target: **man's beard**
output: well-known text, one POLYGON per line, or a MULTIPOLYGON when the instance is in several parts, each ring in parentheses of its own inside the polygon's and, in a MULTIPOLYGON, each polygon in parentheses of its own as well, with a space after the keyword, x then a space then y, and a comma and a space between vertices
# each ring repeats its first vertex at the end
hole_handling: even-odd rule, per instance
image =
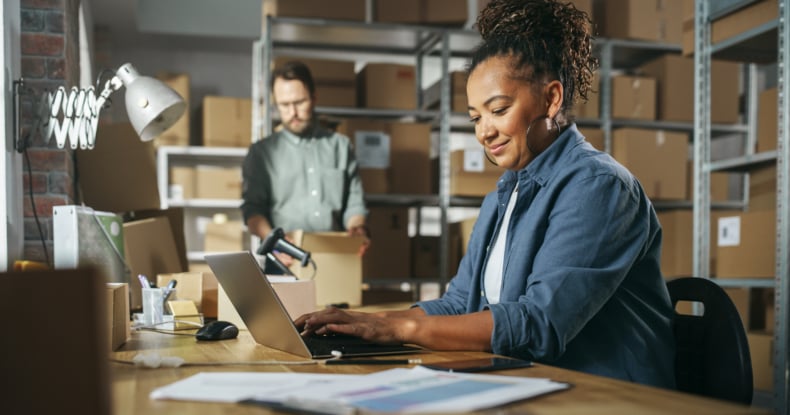
POLYGON ((298 125, 302 127, 298 131, 291 128, 291 122, 295 120, 293 119, 289 122, 284 124, 285 128, 290 132, 295 135, 304 137, 310 135, 314 122, 313 123, 314 118, 312 117, 306 120, 302 119, 296 119, 301 122, 298 125))

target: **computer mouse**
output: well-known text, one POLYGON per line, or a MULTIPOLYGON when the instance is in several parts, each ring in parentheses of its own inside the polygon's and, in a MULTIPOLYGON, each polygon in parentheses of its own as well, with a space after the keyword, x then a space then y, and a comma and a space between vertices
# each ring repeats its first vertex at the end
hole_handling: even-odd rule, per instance
POLYGON ((195 335, 197 340, 219 340, 232 339, 237 337, 239 332, 238 327, 232 323, 227 321, 217 320, 206 324, 197 331, 195 335))

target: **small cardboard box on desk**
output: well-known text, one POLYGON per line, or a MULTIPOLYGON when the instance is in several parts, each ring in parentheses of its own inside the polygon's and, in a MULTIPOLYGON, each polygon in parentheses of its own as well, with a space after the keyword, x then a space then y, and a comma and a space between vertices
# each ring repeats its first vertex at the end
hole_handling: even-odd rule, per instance
POLYGON ((107 283, 107 322, 109 330, 110 346, 111 350, 116 350, 122 346, 131 337, 129 298, 129 291, 128 284, 124 283, 107 283))

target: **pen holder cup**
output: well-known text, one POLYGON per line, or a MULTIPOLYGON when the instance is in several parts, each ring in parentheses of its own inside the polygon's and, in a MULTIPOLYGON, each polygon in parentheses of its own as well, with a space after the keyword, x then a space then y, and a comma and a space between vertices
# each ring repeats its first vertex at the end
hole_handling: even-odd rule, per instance
POLYGON ((168 300, 172 300, 176 298, 175 294, 175 290, 170 290, 168 295, 168 290, 161 288, 142 288, 142 295, 143 317, 143 324, 148 326, 160 324, 164 322, 164 316, 166 308, 165 304, 168 300))

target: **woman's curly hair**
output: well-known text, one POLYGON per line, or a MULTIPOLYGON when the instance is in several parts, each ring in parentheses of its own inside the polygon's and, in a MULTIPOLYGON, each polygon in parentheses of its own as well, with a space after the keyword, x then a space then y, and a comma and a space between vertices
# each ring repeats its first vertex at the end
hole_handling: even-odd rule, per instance
POLYGON ((564 86, 563 109, 571 107, 575 100, 586 101, 592 86, 593 73, 597 69, 598 61, 592 54, 593 38, 591 32, 591 22, 587 14, 579 10, 571 3, 564 3, 554 0, 492 0, 480 13, 475 23, 484 41, 473 54, 469 68, 469 73, 483 61, 493 56, 509 55, 517 59, 513 62, 515 71, 520 71, 520 77, 530 81, 558 79, 564 86))

